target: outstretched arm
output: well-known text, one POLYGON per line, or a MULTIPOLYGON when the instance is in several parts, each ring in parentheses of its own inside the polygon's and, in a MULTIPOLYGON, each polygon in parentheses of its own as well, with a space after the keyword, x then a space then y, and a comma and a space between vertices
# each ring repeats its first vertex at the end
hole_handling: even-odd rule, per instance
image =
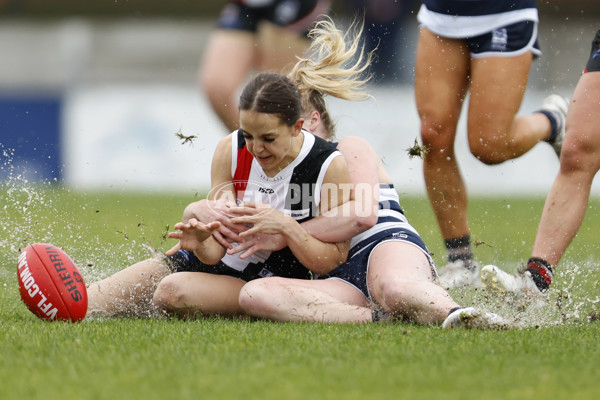
POLYGON ((213 232, 213 236, 220 245, 226 248, 232 248, 231 243, 238 243, 242 241, 238 234, 248 229, 245 225, 232 223, 231 219, 234 215, 230 211, 231 208, 237 207, 236 203, 230 200, 222 199, 214 200, 204 199, 187 205, 181 221, 185 223, 193 218, 205 223, 216 221, 221 223, 219 229, 213 232))
POLYGON ((198 259, 207 264, 213 265, 219 262, 223 255, 223 251, 210 240, 214 231, 220 227, 220 222, 213 222, 205 224, 193 218, 187 223, 178 223, 173 227, 179 231, 169 233, 169 238, 179 239, 178 243, 165 253, 169 257, 181 249, 192 251, 198 259))
POLYGON ((219 141, 214 154, 211 167, 211 191, 209 200, 192 203, 184 211, 181 222, 174 226, 181 232, 171 232, 168 237, 179 239, 179 243, 165 254, 171 255, 182 249, 193 251, 197 258, 207 264, 216 264, 225 254, 226 248, 217 241, 213 235, 223 225, 214 219, 214 211, 211 211, 208 205, 235 198, 235 192, 231 170, 231 134, 219 141))

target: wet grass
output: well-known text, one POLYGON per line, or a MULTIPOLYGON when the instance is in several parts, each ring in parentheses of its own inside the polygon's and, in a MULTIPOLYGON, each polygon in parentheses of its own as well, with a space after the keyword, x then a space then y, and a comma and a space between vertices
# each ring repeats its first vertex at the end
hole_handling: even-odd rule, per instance
MULTIPOLYGON (((48 242, 64 248, 78 264, 88 282, 107 275, 151 254, 152 249, 163 251, 172 245, 163 234, 177 222, 185 205, 199 197, 194 194, 165 194, 113 192, 81 192, 53 186, 34 187, 6 187, 0 194, 0 399, 69 399, 212 399, 245 398, 268 399, 383 399, 394 398, 421 399, 473 399, 596 398, 599 387, 600 325, 595 319, 600 251, 597 244, 600 201, 592 201, 582 228, 559 269, 550 307, 542 314, 526 310, 515 311, 530 327, 508 331, 444 331, 438 327, 423 327, 402 323, 360 325, 287 324, 216 319, 185 321, 162 318, 120 318, 104 320, 86 320, 79 324, 41 322, 19 300, 16 276, 16 259, 21 248, 32 242, 48 242)), ((477 199, 470 202, 471 223, 478 261, 513 269, 528 258, 544 199, 477 199)), ((443 245, 426 198, 407 197, 402 200, 408 216, 428 244, 438 265, 443 267, 443 245)), ((477 290, 452 292, 462 304, 477 303, 494 311, 505 311, 507 305, 477 290)))

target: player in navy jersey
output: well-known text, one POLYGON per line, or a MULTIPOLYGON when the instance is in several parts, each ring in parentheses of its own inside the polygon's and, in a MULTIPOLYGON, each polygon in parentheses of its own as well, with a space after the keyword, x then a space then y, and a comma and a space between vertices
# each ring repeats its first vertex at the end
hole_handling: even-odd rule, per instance
POLYGON ((598 121, 600 114, 600 29, 593 39, 590 55, 573 94, 566 121, 566 133, 560 160, 560 168, 545 203, 531 257, 525 267, 515 275, 511 275, 493 265, 482 267, 482 277, 488 286, 515 294, 522 299, 539 303, 544 301, 545 294, 552 282, 554 270, 577 233, 584 218, 593 180, 600 167, 600 125, 598 121))
MULTIPOLYGON (((268 277, 248 282, 242 289, 239 300, 244 311, 252 316, 282 321, 345 322, 363 323, 390 317, 425 324, 441 324, 445 327, 505 328, 508 324, 501 317, 473 307, 461 308, 442 287, 437 284, 435 267, 426 247, 415 228, 406 219, 391 179, 373 148, 363 139, 356 137, 345 137, 336 145, 347 161, 354 190, 353 200, 303 224, 305 230, 321 240, 337 242, 352 237, 350 254, 346 263, 315 280, 308 280, 268 277)), ((302 93, 304 128, 321 137, 331 140, 334 127, 324 100, 325 95, 348 100, 369 98, 362 90, 361 75, 369 65, 369 57, 358 56, 355 64, 348 63, 357 52, 359 31, 347 37, 335 28, 331 21, 321 21, 311 33, 313 40, 309 57, 299 60, 289 75, 302 93)), ((252 235, 246 232, 241 234, 246 239, 238 247, 230 249, 231 253, 251 254, 260 249, 282 247, 286 241, 276 235, 252 235)), ((268 233, 258 227, 255 232, 268 233)))
POLYGON ((283 235, 288 247, 274 251, 266 251, 242 258, 238 255, 228 255, 225 248, 213 238, 212 233, 220 227, 220 223, 210 218, 202 222, 194 212, 199 204, 193 203, 186 208, 182 220, 168 236, 179 239, 178 244, 166 252, 167 258, 153 258, 133 265, 99 282, 93 283, 88 289, 88 305, 91 314, 112 315, 131 312, 145 306, 183 316, 192 315, 220 315, 227 316, 243 314, 238 301, 239 292, 246 282, 260 277, 276 275, 301 279, 312 279, 312 272, 325 275, 346 260, 350 240, 328 243, 322 242, 309 235, 296 219, 305 221, 349 200, 350 193, 341 186, 349 184, 347 167, 344 159, 333 145, 303 130, 301 98, 297 88, 288 77, 274 73, 261 73, 249 82, 240 96, 240 128, 220 141, 215 152, 211 168, 211 190, 209 199, 197 203, 210 205, 226 199, 240 199, 244 204, 243 211, 253 205, 258 212, 254 215, 246 215, 236 222, 250 234, 258 228, 283 235), (252 156, 249 165, 237 158, 239 147, 252 156), (295 201, 287 201, 290 190, 297 190, 293 195, 305 200, 298 208, 295 201), (239 167, 247 169, 248 173, 234 180, 239 167), (234 160, 240 163, 236 168, 234 160))
POLYGON ((424 176, 428 194, 447 249, 449 264, 440 270, 440 281, 445 288, 481 284, 479 269, 473 259, 467 215, 468 197, 454 150, 457 125, 467 93, 469 93, 467 131, 468 144, 472 154, 483 163, 493 165, 522 156, 540 141, 548 141, 559 155, 564 135, 567 101, 559 95, 549 95, 535 113, 517 115, 525 92, 533 58, 541 54, 537 44, 538 16, 535 0, 425 0, 418 14, 420 30, 416 61, 415 88, 416 103, 421 122, 421 136, 423 144, 428 150, 424 157, 424 176))
POLYGON ((284 68, 294 63, 296 54, 302 54, 309 42, 305 34, 321 16, 329 11, 330 0, 234 0, 227 3, 221 13, 216 28, 209 38, 199 73, 199 84, 216 113, 230 132, 237 128, 239 123, 237 104, 239 90, 252 71, 276 71, 283 72, 284 68))

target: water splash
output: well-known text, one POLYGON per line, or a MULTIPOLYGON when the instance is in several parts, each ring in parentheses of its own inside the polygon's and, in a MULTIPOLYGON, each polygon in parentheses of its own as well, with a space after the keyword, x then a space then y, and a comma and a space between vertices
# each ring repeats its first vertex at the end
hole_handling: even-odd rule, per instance
POLYGON ((17 282, 14 276, 17 257, 26 246, 33 243, 48 243, 62 248, 77 264, 87 284, 98 280, 148 256, 153 254, 153 249, 143 243, 124 234, 110 242, 104 242, 97 232, 96 227, 82 216, 93 207, 89 204, 91 200, 81 193, 75 193, 56 182, 31 182, 13 168, 14 150, 5 148, 0 142, 0 176, 5 176, 4 180, 0 180, 0 253, 0 280, 16 287, 17 282), (72 202, 74 207, 68 207, 72 202))
MULTIPOLYGON (((544 304, 529 302, 506 294, 502 295, 480 288, 468 288, 454 289, 450 291, 453 298, 463 306, 475 306, 500 315, 507 319, 511 327, 518 328, 544 328, 563 325, 575 325, 600 320, 600 298, 597 294, 600 286, 600 272, 597 267, 597 262, 590 260, 582 262, 574 262, 565 260, 559 264, 551 287, 546 296, 546 300, 544 304)), ((499 264, 506 266, 507 273, 516 270, 516 266, 511 269, 511 263, 506 262, 499 264)))

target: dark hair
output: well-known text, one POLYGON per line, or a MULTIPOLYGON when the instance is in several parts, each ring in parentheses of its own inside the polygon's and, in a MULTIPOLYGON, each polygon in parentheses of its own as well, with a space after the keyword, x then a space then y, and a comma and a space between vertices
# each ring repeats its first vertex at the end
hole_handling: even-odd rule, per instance
POLYGON ((262 113, 275 114, 288 126, 292 126, 301 116, 302 109, 300 93, 291 80, 286 76, 275 73, 266 72, 258 75, 251 80, 245 87, 240 97, 239 106, 239 110, 249 111, 250 110, 262 113))

